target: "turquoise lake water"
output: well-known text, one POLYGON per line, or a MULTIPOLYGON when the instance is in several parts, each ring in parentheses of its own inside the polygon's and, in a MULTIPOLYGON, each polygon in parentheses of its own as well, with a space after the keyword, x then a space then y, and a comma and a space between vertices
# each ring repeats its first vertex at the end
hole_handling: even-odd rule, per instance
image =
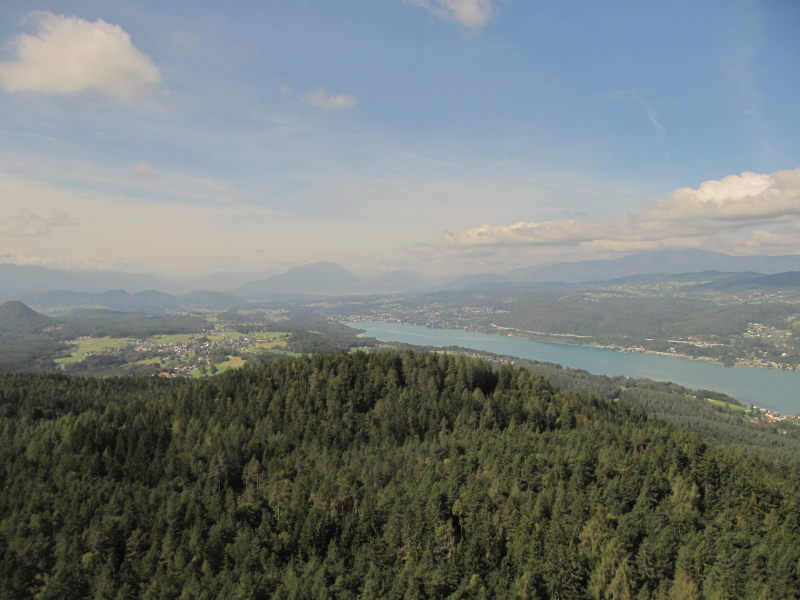
POLYGON ((541 342, 523 338, 447 329, 436 329, 419 326, 382 322, 359 322, 352 325, 366 331, 364 335, 381 340, 436 347, 457 346, 533 360, 557 363, 567 367, 582 369, 599 375, 618 375, 672 382, 695 389, 706 389, 725 393, 746 404, 751 403, 787 414, 800 414, 800 372, 750 367, 727 367, 709 362, 642 353, 626 353, 607 349, 565 344, 541 342))

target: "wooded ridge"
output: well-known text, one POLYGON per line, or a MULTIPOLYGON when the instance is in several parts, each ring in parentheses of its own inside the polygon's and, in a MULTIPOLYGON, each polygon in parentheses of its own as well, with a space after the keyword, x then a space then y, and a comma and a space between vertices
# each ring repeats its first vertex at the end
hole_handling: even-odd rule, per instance
POLYGON ((646 417, 646 412, 623 401, 557 391, 543 378, 527 370, 442 354, 385 352, 319 355, 244 367, 206 380, 142 378, 85 379, 52 374, 12 374, 0 379, 0 598, 772 598, 799 598, 800 533, 797 468, 732 453, 674 425, 646 417))

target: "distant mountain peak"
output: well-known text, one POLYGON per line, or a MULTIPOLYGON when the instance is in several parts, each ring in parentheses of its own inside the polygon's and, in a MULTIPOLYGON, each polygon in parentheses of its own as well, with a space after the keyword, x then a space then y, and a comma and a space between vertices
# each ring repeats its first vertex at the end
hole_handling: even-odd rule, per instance
POLYGON ((10 300, 0 304, 0 314, 36 315, 39 314, 21 301, 17 300, 10 300))
POLYGON ((34 266, 0 263, 0 280, 3 284, 0 288, 0 299, 13 299, 28 295, 42 292, 67 290, 69 291, 98 293, 110 290, 127 290, 131 292, 156 288, 168 291, 180 288, 173 283, 158 277, 142 274, 115 271, 54 269, 34 266))
POLYGON ((355 276, 352 272, 339 264, 328 261, 319 261, 294 267, 282 274, 273 276, 274 277, 278 277, 287 275, 291 273, 318 273, 345 274, 349 276, 355 276))
POLYGON ((311 295, 316 294, 337 295, 407 291, 418 291, 426 286, 426 282, 418 275, 410 271, 393 271, 367 277, 360 277, 341 265, 328 261, 320 261, 291 268, 283 273, 244 284, 240 290, 244 294, 251 296, 305 294, 311 295))
POLYGON ((607 281, 642 275, 665 274, 682 274, 702 272, 740 273, 747 272, 763 274, 773 274, 800 270, 800 254, 775 256, 761 255, 737 256, 709 250, 693 248, 652 250, 633 253, 619 258, 564 262, 516 268, 504 274, 486 273, 463 276, 446 283, 442 289, 457 290, 480 286, 516 283, 556 283, 569 284, 607 281))
POLYGON ((800 270, 800 255, 774 256, 757 255, 751 256, 736 256, 703 249, 662 249, 635 253, 615 259, 563 262, 545 266, 515 269, 506 274, 505 279, 509 281, 578 283, 607 280, 630 276, 657 273, 684 273, 708 271, 732 272, 752 272, 769 274, 795 270, 800 270))

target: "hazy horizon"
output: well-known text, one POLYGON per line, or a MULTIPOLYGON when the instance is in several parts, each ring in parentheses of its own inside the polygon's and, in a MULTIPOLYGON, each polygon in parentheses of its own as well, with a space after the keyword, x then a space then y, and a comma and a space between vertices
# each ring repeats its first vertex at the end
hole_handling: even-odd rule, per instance
POLYGON ((0 21, 0 188, 0 262, 56 268, 117 270, 173 277, 232 272, 274 273, 326 259, 362 275, 403 268, 434 276, 511 270, 516 267, 621 256, 645 249, 700 248, 738 255, 795 255, 800 247, 800 122, 796 117, 800 86, 795 74, 800 44, 792 28, 800 16, 800 4, 787 2, 620 3, 615 11, 591 2, 537 7, 519 0, 391 0, 387 2, 185 2, 67 0, 5 2, 0 21))

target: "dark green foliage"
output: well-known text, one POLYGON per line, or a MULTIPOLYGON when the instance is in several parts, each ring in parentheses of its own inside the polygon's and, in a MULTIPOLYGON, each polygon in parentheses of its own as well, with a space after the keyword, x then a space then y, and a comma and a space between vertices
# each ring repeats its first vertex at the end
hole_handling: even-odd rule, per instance
POLYGON ((582 370, 565 368, 558 365, 515 359, 515 363, 526 366, 544 377, 556 388, 567 392, 600 397, 612 400, 622 400, 642 408, 651 416, 668 421, 702 436, 726 447, 730 452, 738 454, 758 454, 766 459, 800 467, 800 428, 792 424, 753 424, 746 420, 741 412, 726 409, 709 403, 706 399, 710 398, 730 404, 738 404, 735 400, 724 394, 707 390, 692 390, 670 382, 659 382, 646 379, 634 379, 622 376, 611 376, 594 375, 582 370))
POLYGON ((359 331, 336 320, 328 318, 309 308, 285 303, 265 303, 263 304, 254 304, 242 312, 233 309, 218 314, 218 318, 226 324, 230 329, 246 333, 253 331, 273 331, 290 332, 286 349, 298 353, 325 353, 346 351, 355 346, 374 346, 377 342, 370 338, 358 338, 359 331), (274 321, 267 319, 256 311, 258 307, 280 309, 285 313, 280 320, 274 321))
POLYGON ((46 335, 22 335, 10 334, 4 335, 0 334, 0 373, 7 373, 17 371, 32 371, 49 370, 53 368, 53 359, 66 353, 68 346, 46 335))
POLYGON ((510 328, 514 334, 550 341, 617 346, 708 358, 727 364, 745 361, 750 363, 793 368, 800 363, 800 351, 792 324, 800 319, 796 287, 779 291, 769 285, 742 293, 732 290, 725 293, 688 282, 707 281, 720 273, 693 273, 688 280, 681 276, 666 276, 661 283, 647 282, 648 278, 662 279, 656 275, 643 277, 639 284, 549 285, 502 284, 454 291, 442 291, 423 295, 368 299, 363 303, 342 302, 334 307, 319 306, 321 312, 445 328, 467 329, 501 334, 510 328))
POLYGON ((83 336, 98 337, 145 337, 158 334, 196 333, 204 331, 208 326, 207 321, 200 317, 188 315, 173 315, 161 316, 101 310, 85 310, 67 319, 63 326, 59 329, 58 334, 62 339, 70 339, 83 336))
POLYGON ((710 309, 684 320, 680 320, 672 327, 673 332, 683 335, 690 331, 692 335, 700 335, 711 336, 720 338, 745 331, 749 323, 757 322, 770 326, 784 328, 787 318, 797 314, 797 305, 785 303, 761 303, 757 304, 743 304, 710 309))
POLYGON ((429 354, 355 353, 284 360, 228 372, 211 380, 85 379, 51 375, 11 375, 0 380, 0 598, 631 598, 794 598, 799 596, 800 525, 797 472, 785 472, 759 459, 735 456, 674 426, 648 419, 643 410, 626 403, 555 391, 543 378, 529 371, 452 356, 429 354))

